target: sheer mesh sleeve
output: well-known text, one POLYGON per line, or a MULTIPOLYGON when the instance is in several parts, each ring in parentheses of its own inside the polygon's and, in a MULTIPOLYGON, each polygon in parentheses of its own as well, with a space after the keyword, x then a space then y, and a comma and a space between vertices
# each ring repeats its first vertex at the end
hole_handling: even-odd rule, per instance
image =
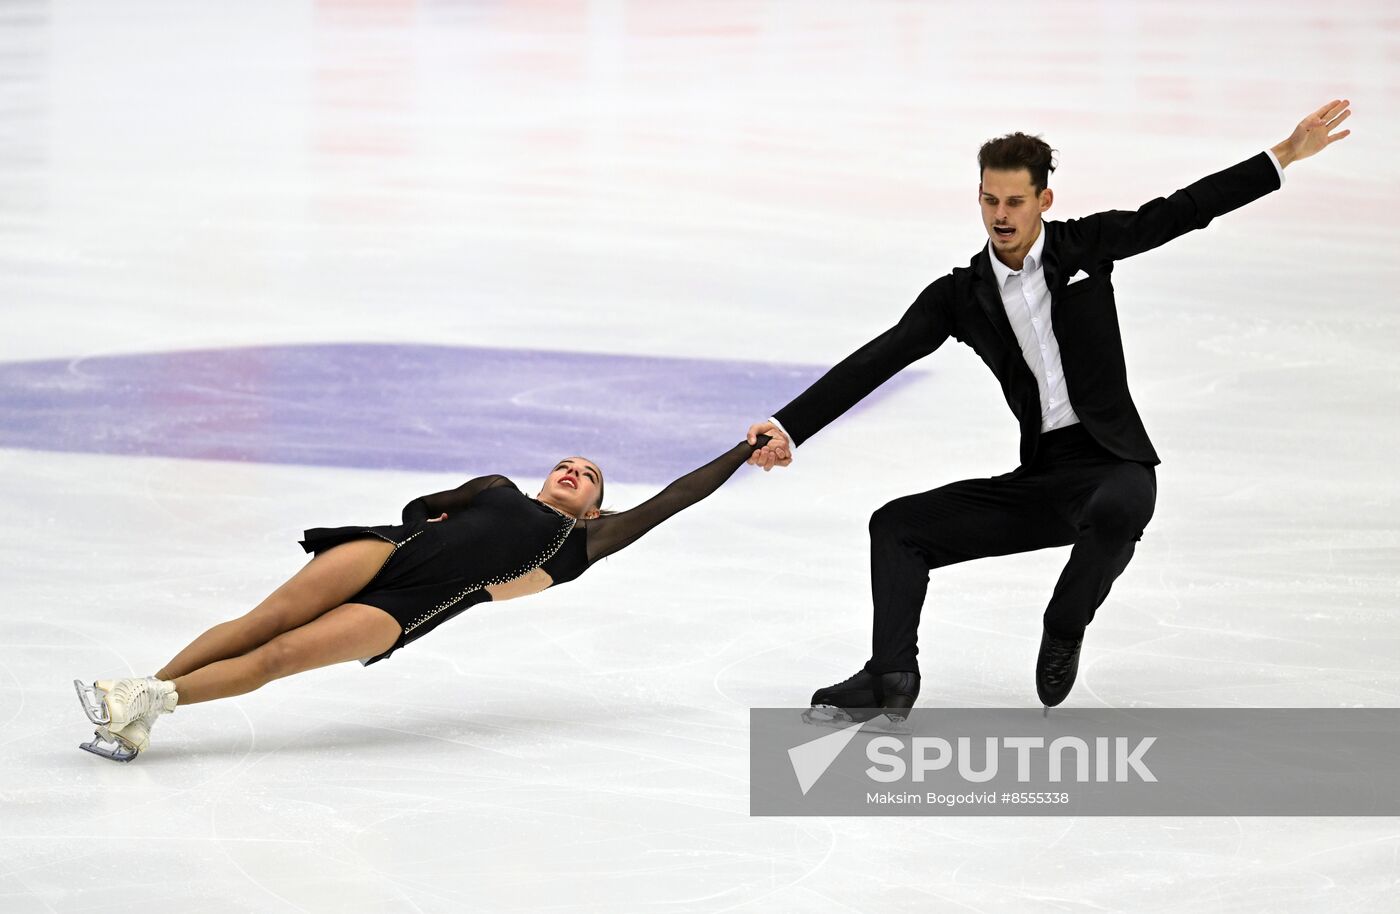
POLYGON ((629 545, 660 523, 716 491, 748 458, 755 449, 767 443, 769 436, 758 436, 758 445, 752 446, 745 441, 698 469, 676 480, 652 498, 632 509, 582 522, 586 531, 587 559, 590 564, 629 545))
POLYGON ((505 485, 512 485, 509 479, 500 475, 491 475, 471 479, 458 488, 416 498, 402 508, 402 523, 406 524, 440 516, 444 513, 451 514, 464 510, 479 493, 487 489, 505 485))

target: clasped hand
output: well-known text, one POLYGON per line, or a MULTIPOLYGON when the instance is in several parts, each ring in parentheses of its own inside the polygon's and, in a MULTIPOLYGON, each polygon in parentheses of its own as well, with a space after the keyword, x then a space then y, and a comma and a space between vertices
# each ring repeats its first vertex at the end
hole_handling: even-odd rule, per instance
POLYGON ((777 425, 769 420, 751 425, 747 434, 747 439, 750 444, 757 444, 757 435, 768 435, 771 439, 764 447, 755 449, 746 462, 751 465, 758 466, 768 472, 775 466, 787 466, 792 462, 791 447, 785 435, 777 425))

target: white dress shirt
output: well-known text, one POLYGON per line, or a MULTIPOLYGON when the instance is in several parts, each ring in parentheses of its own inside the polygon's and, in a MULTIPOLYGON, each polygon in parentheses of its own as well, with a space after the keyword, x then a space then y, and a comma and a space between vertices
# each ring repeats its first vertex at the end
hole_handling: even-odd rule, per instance
POLYGON ((1051 298, 1043 268, 1042 256, 1045 240, 1045 228, 1042 221, 1037 237, 1020 270, 1014 271, 999 260, 988 241, 988 252, 1005 311, 1026 362, 1037 381, 1041 406, 1041 432, 1077 424, 1079 420, 1072 407, 1060 357, 1060 350, 1051 325, 1051 298))

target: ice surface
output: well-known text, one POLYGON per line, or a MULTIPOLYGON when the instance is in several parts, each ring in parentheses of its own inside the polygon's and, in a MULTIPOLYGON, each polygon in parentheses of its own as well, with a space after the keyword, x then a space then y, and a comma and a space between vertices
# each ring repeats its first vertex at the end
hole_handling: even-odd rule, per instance
MULTIPOLYGON (((265 347, 317 353, 337 344, 576 353, 580 383, 628 359, 795 366, 829 365, 893 322, 924 285, 978 249, 974 150, 987 137, 1017 129, 1041 133, 1060 151, 1055 217, 1135 206, 1280 141, 1304 113, 1333 96, 1352 98, 1354 137, 1288 170, 1285 189, 1115 272, 1134 396, 1164 460, 1156 518, 1092 630, 1072 704, 1123 706, 1394 706, 1400 699, 1400 524, 1397 519, 1400 241, 1400 21, 1389 3, 1206 3, 578 2, 10 3, 0 10, 0 377, 20 363, 48 363, 40 411, 0 415, 0 602, 0 910, 451 912, 1243 911, 1400 910, 1400 827, 1394 819, 755 819, 748 816, 747 708, 795 704, 854 671, 868 644, 865 518, 888 498, 1013 466, 1016 430, 994 381, 971 353, 951 342, 904 384, 813 439, 786 472, 751 472, 566 589, 470 613, 382 665, 329 668, 161 719, 148 754, 115 766, 76 749, 91 733, 69 681, 154 670, 203 628, 244 611, 299 567, 302 527, 393 519, 404 499, 457 482, 444 455, 357 460, 193 459, 166 448, 173 419, 229 399, 237 383, 163 406, 202 378, 177 353, 265 347), (120 358, 174 367, 133 415, 63 414, 86 365, 120 358), (135 441, 142 450, 31 441, 38 422, 135 441)), ((925 705, 1031 707, 1039 614, 1065 553, 1051 550, 937 573, 922 626, 925 705)), ((656 460, 713 426, 716 453, 784 398, 746 390, 697 416, 682 380, 646 372, 604 402, 539 388, 524 363, 490 392, 489 410, 595 427, 620 442, 608 500, 625 507, 656 489, 656 460)), ((483 407, 471 389, 412 385, 412 360, 384 377, 429 451, 483 407)), ((355 397, 330 398, 317 420, 354 428, 355 397)), ((385 437, 379 399, 359 423, 366 449, 385 437)), ((232 430, 267 437, 266 413, 250 407, 232 430)), ((559 457, 501 443, 503 463, 559 457)))

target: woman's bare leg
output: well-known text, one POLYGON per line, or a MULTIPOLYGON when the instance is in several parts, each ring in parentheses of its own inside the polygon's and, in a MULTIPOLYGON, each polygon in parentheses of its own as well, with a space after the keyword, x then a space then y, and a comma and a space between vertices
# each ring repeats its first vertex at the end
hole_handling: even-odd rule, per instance
POLYGON ((243 655, 264 645, 281 635, 302 626, 344 603, 372 580, 395 549, 394 544, 375 538, 368 538, 344 543, 316 556, 295 575, 244 616, 213 626, 180 652, 155 675, 162 680, 176 679, 214 663, 243 655))
POLYGON ((248 693, 273 680, 332 664, 374 656, 392 647, 401 634, 401 627, 386 611, 363 604, 343 604, 302 625, 276 637, 246 654, 212 663, 174 679, 180 706, 248 693))

